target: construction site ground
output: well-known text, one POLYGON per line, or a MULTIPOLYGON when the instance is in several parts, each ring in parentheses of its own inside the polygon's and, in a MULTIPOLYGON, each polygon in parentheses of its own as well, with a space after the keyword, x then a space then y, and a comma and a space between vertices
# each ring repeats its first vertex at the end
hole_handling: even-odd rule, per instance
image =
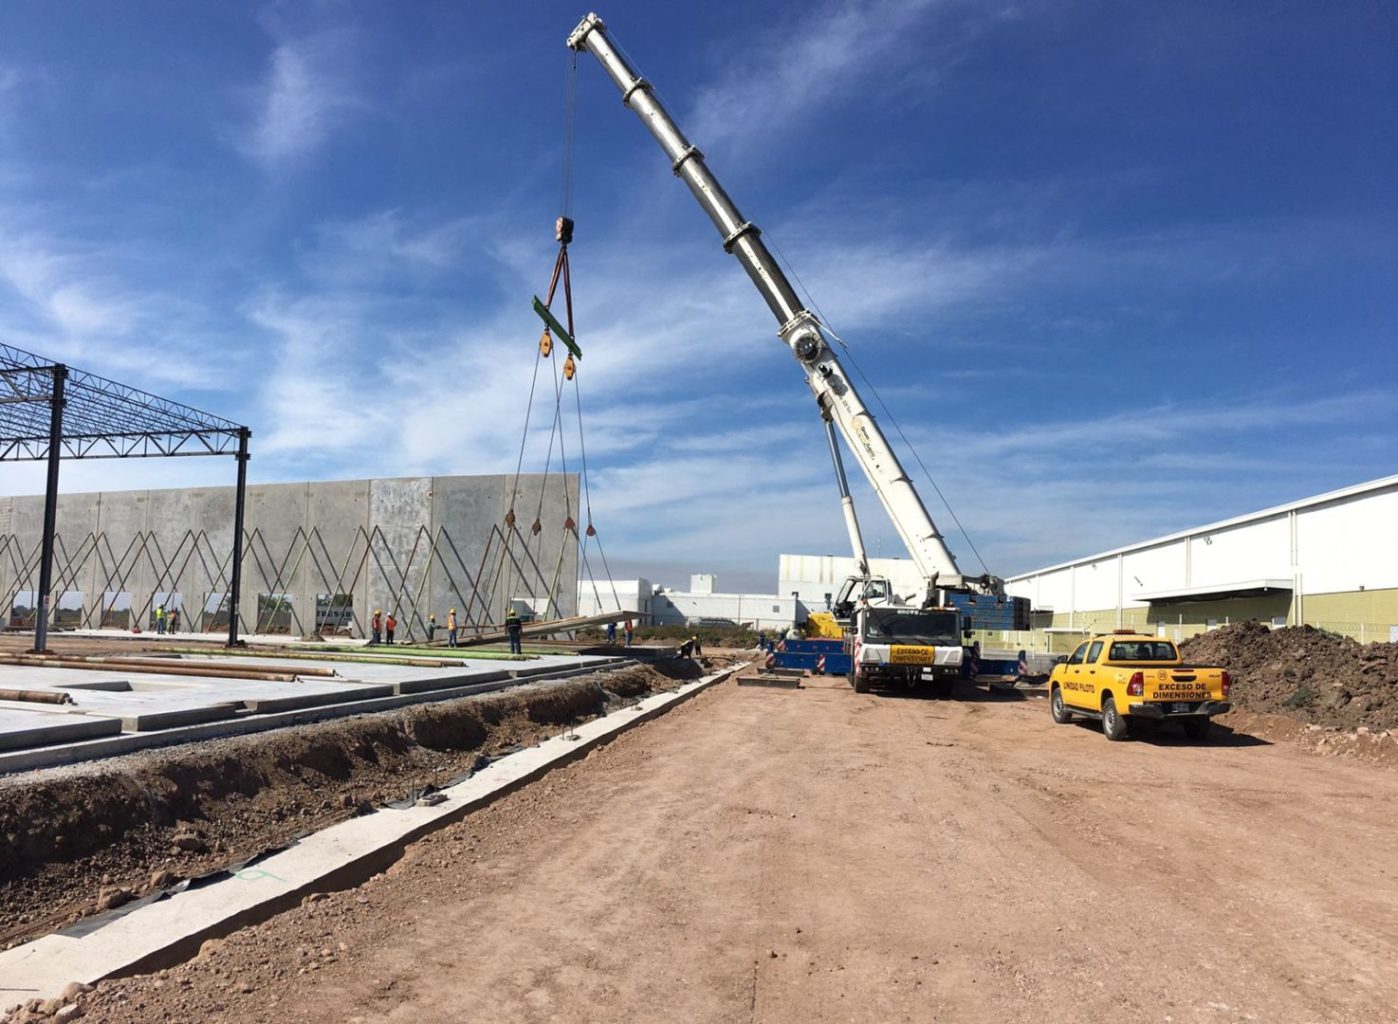
POLYGON ((1172 734, 1109 745, 1094 724, 1052 726, 1044 701, 964 687, 953 702, 888 694, 855 695, 842 679, 814 678, 797 691, 722 684, 576 762, 415 844, 388 872, 208 944, 196 959, 158 974, 105 982, 71 1001, 88 1019, 133 1024, 155 1021, 573 1021, 1378 1022, 1398 1019, 1398 783, 1387 734, 1364 734, 1353 744, 1315 744, 1306 725, 1247 711, 1202 746, 1172 734))

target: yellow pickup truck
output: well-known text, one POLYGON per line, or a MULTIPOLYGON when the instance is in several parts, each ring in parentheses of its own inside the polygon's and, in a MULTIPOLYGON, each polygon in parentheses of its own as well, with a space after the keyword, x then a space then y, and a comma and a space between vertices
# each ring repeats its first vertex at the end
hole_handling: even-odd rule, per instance
POLYGON ((1069 656, 1056 664, 1049 678, 1051 715, 1055 723, 1065 724, 1080 716, 1101 720, 1105 737, 1113 742, 1125 739, 1140 723, 1178 721, 1189 739, 1205 739, 1213 716, 1229 710, 1230 675, 1224 668, 1184 666, 1174 642, 1124 629, 1085 641, 1069 656))

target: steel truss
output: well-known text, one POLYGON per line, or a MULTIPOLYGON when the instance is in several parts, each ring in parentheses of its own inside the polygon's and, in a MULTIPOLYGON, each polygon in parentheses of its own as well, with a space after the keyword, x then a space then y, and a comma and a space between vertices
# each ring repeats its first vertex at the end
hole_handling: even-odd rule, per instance
POLYGON ((45 651, 50 614, 60 459, 234 455, 238 465, 232 569, 232 599, 228 643, 238 644, 237 593, 242 557, 242 527, 250 430, 245 426, 85 371, 0 343, 0 461, 47 461, 48 469, 35 624, 35 651, 45 651))

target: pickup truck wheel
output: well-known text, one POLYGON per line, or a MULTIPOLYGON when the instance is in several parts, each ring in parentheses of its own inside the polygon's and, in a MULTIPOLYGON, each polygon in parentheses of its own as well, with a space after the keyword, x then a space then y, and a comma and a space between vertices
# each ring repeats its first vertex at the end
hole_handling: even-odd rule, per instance
POLYGON ((1118 711, 1113 698, 1109 696, 1103 701, 1102 710, 1103 731, 1106 738, 1110 741, 1121 741, 1126 739, 1129 733, 1127 720, 1118 711))
POLYGON ((1184 719, 1181 723, 1185 736, 1189 739, 1195 741, 1202 741, 1208 738, 1212 722, 1209 718, 1192 718, 1184 719))
POLYGON ((1063 698, 1061 688, 1056 685, 1052 691, 1050 703, 1051 717, 1056 724, 1067 724, 1072 721, 1073 715, 1067 708, 1063 698))

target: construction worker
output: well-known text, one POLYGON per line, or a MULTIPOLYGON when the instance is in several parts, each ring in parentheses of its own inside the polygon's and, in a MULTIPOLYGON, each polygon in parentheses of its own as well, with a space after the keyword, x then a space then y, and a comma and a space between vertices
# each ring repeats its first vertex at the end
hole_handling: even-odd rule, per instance
POLYGON ((154 614, 157 635, 163 635, 166 631, 166 614, 164 604, 158 606, 154 614))
POLYGON ((683 642, 676 651, 676 658, 687 659, 692 659, 695 640, 692 638, 683 642))
POLYGON ((457 639, 457 620, 455 607, 449 610, 447 621, 448 641, 448 647, 455 648, 458 646, 457 639))
POLYGON ((370 645, 378 645, 381 641, 382 619, 382 613, 380 609, 375 609, 371 621, 371 636, 370 645))
POLYGON ((167 617, 168 625, 168 631, 173 634, 179 631, 180 625, 180 609, 177 607, 171 609, 168 613, 167 617))
POLYGON ((606 640, 608 645, 615 645, 617 636, 617 628, 615 622, 608 622, 606 629, 606 640))
POLYGON ((396 619, 390 610, 385 622, 385 636, 387 645, 394 645, 394 640, 396 625, 396 619))
POLYGON ((690 638, 692 639, 694 645, 693 650, 695 657, 702 656, 702 643, 696 634, 690 638))
POLYGON ((632 620, 628 617, 625 622, 624 629, 625 646, 629 649, 632 645, 634 632, 632 620))
POLYGON ((522 654, 522 645, 521 641, 522 631, 522 621, 513 604, 511 604, 506 614, 505 625, 509 640, 510 654, 522 654))
POLYGON ((430 613, 427 622, 427 641, 430 645, 434 639, 435 630, 437 626, 435 617, 435 613, 430 613))

